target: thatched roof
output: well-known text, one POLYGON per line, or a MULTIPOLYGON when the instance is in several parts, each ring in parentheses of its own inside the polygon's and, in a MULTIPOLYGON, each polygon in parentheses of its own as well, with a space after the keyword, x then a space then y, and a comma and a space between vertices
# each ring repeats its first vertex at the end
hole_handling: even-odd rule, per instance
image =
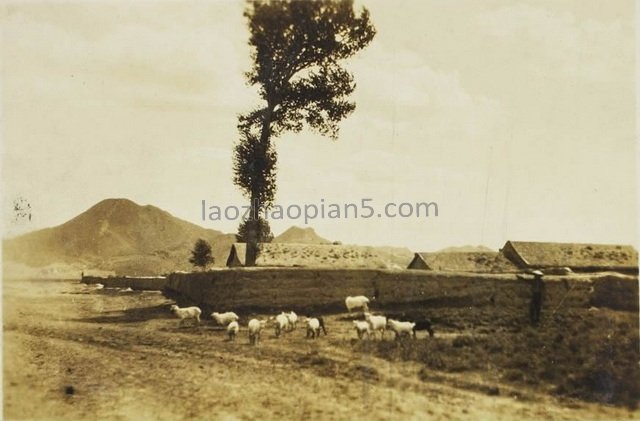
MULTIPOLYGON (((388 258, 386 258, 373 247, 366 246, 311 244, 281 243, 260 243, 255 266, 268 267, 321 267, 344 268, 389 268, 391 265, 388 258)), ((235 243, 232 247, 227 262, 227 266, 241 266, 245 265, 246 243, 235 243)))
POLYGON ((441 271, 478 272, 508 272, 517 270, 516 266, 498 252, 424 252, 415 254, 414 261, 410 264, 409 269, 413 267, 418 268, 416 259, 422 260, 424 268, 432 270, 441 271))
POLYGON ((638 267, 638 253, 632 246, 622 245, 562 243, 508 241, 502 250, 505 255, 518 264, 530 267, 541 267, 600 268, 625 268, 632 269, 638 267))

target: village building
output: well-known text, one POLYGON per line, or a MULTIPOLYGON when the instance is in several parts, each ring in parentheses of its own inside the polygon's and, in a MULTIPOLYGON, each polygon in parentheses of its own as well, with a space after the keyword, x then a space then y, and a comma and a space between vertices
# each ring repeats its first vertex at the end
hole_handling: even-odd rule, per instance
POLYGON ((511 262, 498 252, 421 252, 415 254, 413 259, 408 266, 408 269, 417 269, 439 271, 467 272, 486 273, 505 273, 518 271, 518 268, 511 262))
MULTIPOLYGON (((348 245, 327 244, 277 243, 261 243, 258 247, 258 253, 255 266, 260 267, 305 267, 328 268, 371 268, 384 269, 390 267, 390 261, 373 247, 348 245)), ((246 248, 246 243, 235 243, 231 247, 226 264, 229 267, 240 267, 245 266, 246 248)))
POLYGON ((537 269, 551 271, 556 271, 567 267, 574 272, 586 272, 613 271, 636 274, 638 273, 638 253, 632 246, 620 245, 539 242, 507 241, 499 252, 522 270, 530 270, 537 269))

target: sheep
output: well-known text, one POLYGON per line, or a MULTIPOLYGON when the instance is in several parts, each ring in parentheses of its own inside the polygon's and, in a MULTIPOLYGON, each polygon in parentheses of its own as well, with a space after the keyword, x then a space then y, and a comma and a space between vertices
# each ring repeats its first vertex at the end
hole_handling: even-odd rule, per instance
POLYGON ((306 319, 316 318, 319 322, 320 328, 326 337, 327 334, 325 326, 325 322, 323 317, 321 315, 313 314, 314 315, 307 316, 306 319))
POLYGON ((289 319, 286 314, 286 313, 283 312, 281 313, 275 317, 275 333, 276 337, 279 337, 282 332, 288 330, 289 328, 289 319))
POLYGON ((368 307, 369 299, 364 296, 347 296, 345 300, 345 304, 350 315, 353 309, 362 309, 363 312, 368 312, 368 307))
POLYGON ((369 323, 367 321, 363 321, 355 320, 353 323, 359 339, 363 339, 365 332, 367 336, 368 339, 370 336, 371 332, 369 323))
POLYGON ((369 323, 371 331, 374 333, 377 331, 381 331, 381 339, 384 339, 384 334, 386 327, 387 323, 387 319, 385 316, 381 316, 373 315, 367 312, 365 315, 365 320, 369 323))
POLYGON ((306 336, 307 338, 311 337, 313 339, 319 337, 320 329, 320 323, 318 319, 316 318, 309 318, 311 319, 307 319, 307 331, 306 336))
POLYGON ((103 289, 105 286, 102 284, 101 283, 97 283, 96 285, 95 283, 95 289, 98 290, 103 289))
POLYGON ((297 314, 295 312, 291 311, 291 312, 285 314, 288 320, 289 328, 291 330, 295 330, 298 318, 297 314))
POLYGON ((266 322, 254 318, 249 321, 248 326, 249 337, 249 341, 251 345, 257 345, 259 341, 260 335, 261 330, 266 326, 266 322))
POLYGON ((387 319, 392 319, 400 321, 413 321, 415 324, 414 332, 414 336, 416 331, 428 331, 430 337, 433 337, 435 333, 430 320, 426 318, 421 314, 416 312, 412 313, 411 312, 407 313, 400 313, 386 314, 387 319))
POLYGON ((235 340, 235 336, 238 334, 239 330, 239 324, 237 321, 233 321, 228 324, 227 328, 227 332, 229 337, 229 341, 233 341, 235 340))
POLYGON ((412 336, 412 334, 415 339, 415 328, 416 324, 413 322, 405 322, 399 321, 392 319, 388 319, 387 325, 391 330, 395 332, 395 340, 399 339, 403 335, 412 336))
POLYGON ((179 326, 181 326, 185 320, 192 319, 198 324, 200 323, 200 318, 201 312, 200 308, 195 306, 183 308, 181 308, 174 304, 170 307, 170 311, 174 313, 180 320, 179 326))
POLYGON ((238 315, 236 313, 232 312, 228 312, 222 313, 214 312, 210 314, 212 315, 211 316, 215 321, 218 325, 226 326, 227 325, 233 321, 238 321, 239 319, 238 315))

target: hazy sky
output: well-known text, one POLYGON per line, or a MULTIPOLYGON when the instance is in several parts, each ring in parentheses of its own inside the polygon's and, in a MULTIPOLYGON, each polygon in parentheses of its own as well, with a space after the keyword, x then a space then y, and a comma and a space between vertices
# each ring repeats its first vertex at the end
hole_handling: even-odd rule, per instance
MULTIPOLYGON (((431 250, 450 245, 484 244, 498 249, 507 239, 636 244, 637 230, 635 168, 634 1, 401 1, 359 1, 369 9, 378 34, 370 46, 346 64, 355 76, 357 111, 342 124, 338 142, 307 132, 278 138, 278 204, 356 202, 370 197, 378 211, 385 202, 438 202, 438 218, 315 220, 311 224, 322 236, 348 243, 405 245, 415 250, 431 250)), ((105 198, 126 197, 140 204, 151 204, 206 227, 234 233, 238 221, 201 221, 201 204, 242 205, 245 201, 231 181, 231 158, 238 114, 259 104, 255 91, 245 85, 242 73, 250 68, 247 30, 241 1, 97 2, 2 2, 2 183, 6 231, 10 234, 60 224, 105 198), (30 222, 13 223, 9 206, 19 196, 30 202, 33 216, 30 222)), ((275 233, 304 222, 285 220, 271 222, 275 233)))

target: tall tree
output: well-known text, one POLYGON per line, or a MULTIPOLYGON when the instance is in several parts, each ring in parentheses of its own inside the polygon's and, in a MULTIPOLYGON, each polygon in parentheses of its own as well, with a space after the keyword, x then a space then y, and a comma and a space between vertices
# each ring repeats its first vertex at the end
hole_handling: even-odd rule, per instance
POLYGON ((354 76, 341 66, 341 61, 352 56, 369 44, 375 35, 368 10, 364 8, 358 13, 354 10, 353 0, 248 0, 245 12, 250 32, 249 44, 252 48, 253 68, 246 74, 249 84, 258 86, 262 105, 239 117, 240 139, 234 150, 234 182, 251 201, 251 214, 246 227, 247 252, 246 265, 255 265, 257 243, 263 240, 260 220, 263 212, 272 206, 276 189, 276 171, 277 155, 271 140, 287 131, 300 132, 305 126, 332 139, 337 139, 339 130, 338 123, 354 111, 356 104, 347 99, 355 88, 354 76))
POLYGON ((192 256, 190 257, 189 262, 195 266, 204 269, 208 266, 214 263, 215 260, 212 254, 212 250, 210 244, 206 240, 202 239, 198 239, 195 243, 192 251, 191 252, 192 256))

